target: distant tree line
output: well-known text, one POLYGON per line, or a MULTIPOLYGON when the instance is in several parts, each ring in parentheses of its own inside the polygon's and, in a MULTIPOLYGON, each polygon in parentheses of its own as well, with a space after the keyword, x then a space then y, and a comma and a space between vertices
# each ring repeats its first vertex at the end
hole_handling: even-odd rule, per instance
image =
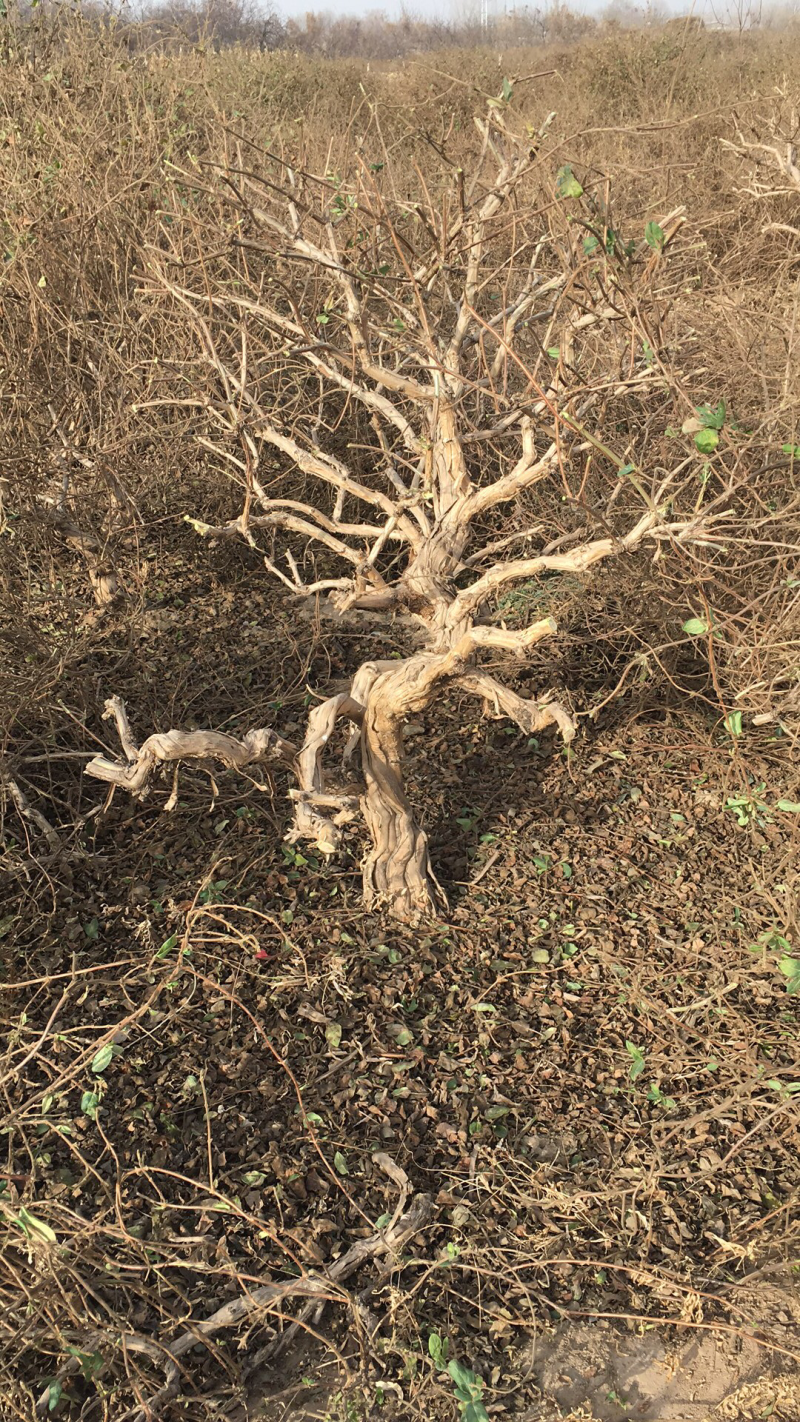
MULTIPOLYGON (((449 48, 501 47, 575 43, 592 34, 637 29, 700 30, 706 23, 697 14, 673 15, 656 2, 638 5, 629 0, 612 0, 597 17, 572 9, 556 0, 543 6, 525 5, 481 23, 477 6, 465 9, 458 19, 423 19, 409 11, 393 19, 378 9, 361 16, 340 16, 328 11, 308 11, 302 19, 283 19, 277 10, 260 5, 257 0, 145 0, 134 19, 127 7, 97 0, 85 0, 80 9, 85 18, 112 16, 129 30, 130 45, 162 43, 167 49, 187 45, 220 48, 236 45, 264 51, 285 49, 333 58, 359 57, 379 61, 399 59, 411 54, 449 48)), ((763 10, 763 0, 718 0, 708 12, 708 23, 715 28, 736 30, 784 27, 798 22, 800 0, 763 10)), ((62 0, 39 0, 38 13, 58 11, 62 0)), ((16 13, 23 19, 34 12, 30 0, 17 0, 16 13)), ((12 0, 0 0, 0 14, 12 14, 12 0)))
MULTIPOLYGON (((577 41, 597 28, 597 20, 557 3, 544 8, 524 7, 482 26, 477 12, 466 12, 457 20, 424 19, 405 11, 395 19, 378 10, 359 16, 310 11, 301 19, 282 19, 276 10, 261 7, 256 0, 153 0, 140 11, 140 26, 152 36, 154 32, 169 43, 208 44, 218 48, 235 44, 267 50, 288 49, 307 54, 338 58, 357 57, 389 61, 412 53, 451 48, 502 44, 506 46, 577 41)), ((628 6, 632 24, 641 12, 628 6)))

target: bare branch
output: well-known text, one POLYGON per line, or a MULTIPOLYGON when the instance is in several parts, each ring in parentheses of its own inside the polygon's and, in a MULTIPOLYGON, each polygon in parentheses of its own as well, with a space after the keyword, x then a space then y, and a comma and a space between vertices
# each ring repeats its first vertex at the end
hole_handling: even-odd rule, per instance
POLYGON ((597 563, 612 555, 636 549, 646 536, 651 533, 660 519, 655 511, 646 513, 630 531, 618 539, 608 537, 583 544, 571 552, 546 555, 525 559, 513 560, 496 565, 470 586, 457 595, 453 609, 454 618, 473 615, 498 590, 510 582, 536 577, 545 572, 584 572, 597 563))
MULTIPOLYGON (((325 530, 333 535, 344 535, 368 539, 375 539, 385 536, 387 525, 342 522, 328 517, 323 511, 312 505, 289 499, 265 500, 259 502, 267 511, 266 516, 256 516, 249 519, 247 525, 249 529, 276 526, 277 520, 273 515, 283 510, 293 511, 304 518, 313 519, 325 530)), ((243 534, 245 530, 240 517, 220 526, 213 526, 194 519, 187 519, 201 536, 217 538, 243 534)), ((389 536, 401 542, 402 536, 393 525, 389 536)), ((291 527, 287 524, 278 526, 291 527)))
POLYGON ((310 713, 305 741, 297 759, 297 772, 300 789, 291 796, 296 801, 295 824, 288 836, 290 841, 298 839, 311 840, 326 856, 335 853, 341 842, 341 825, 353 819, 359 799, 346 795, 332 796, 326 791, 322 760, 325 749, 338 719, 344 716, 360 725, 365 709, 347 693, 341 693, 321 703, 310 713), (338 812, 332 819, 318 814, 318 807, 330 808, 337 805, 338 812))
MULTIPOLYGON (((288 455, 303 471, 349 494, 356 499, 382 509, 390 518, 397 515, 396 503, 380 490, 372 490, 354 480, 346 466, 332 456, 324 454, 319 450, 306 450, 290 437, 282 434, 272 424, 265 424, 256 431, 256 435, 288 455)), ((397 519, 397 528, 413 547, 419 544, 421 535, 407 515, 400 514, 397 519)))
POLYGON ((293 763, 296 753, 295 747, 268 728, 249 731, 240 739, 215 731, 171 731, 150 736, 139 749, 133 740, 124 704, 120 698, 113 696, 106 701, 105 719, 114 718, 128 762, 112 761, 103 756, 96 756, 86 765, 86 773, 113 785, 119 785, 137 795, 144 794, 157 765, 187 759, 197 760, 216 759, 228 767, 240 770, 253 763, 276 760, 293 763))
MULTIPOLYGON (((410 452, 419 454, 423 446, 413 426, 399 408, 380 391, 361 384, 355 380, 352 351, 344 352, 317 338, 309 344, 307 332, 295 322, 264 302, 231 294, 212 298, 212 304, 221 310, 231 308, 250 313, 292 336, 300 343, 294 350, 290 346, 286 354, 299 354, 310 366, 397 429, 410 452), (348 368, 342 372, 333 361, 344 361, 348 368)), ((377 366, 372 362, 358 359, 357 363, 366 377, 414 401, 424 401, 434 394, 410 379, 390 369, 377 366)), ((165 288, 190 300, 207 302, 207 297, 175 286, 164 279, 165 288)))
POLYGON ((551 699, 540 701, 525 699, 483 671, 478 670, 464 674, 456 679, 456 684, 470 693, 483 698, 485 713, 496 718, 505 716, 512 720, 527 734, 534 734, 552 724, 556 725, 565 743, 569 743, 575 736, 577 727, 571 716, 558 701, 551 699))
MULTIPOLYGON (((472 320, 485 241, 487 225, 500 209, 530 163, 529 152, 518 152, 514 158, 503 157, 494 185, 485 198, 474 221, 469 224, 469 254, 460 309, 453 334, 444 354, 445 370, 459 372, 461 348, 472 320)), ((489 146, 493 136, 500 138, 500 134, 492 135, 492 122, 486 120, 480 127, 483 134, 485 147, 489 146)), ((461 384, 456 378, 452 385, 452 393, 457 393, 461 384)), ((503 126, 496 117, 493 123, 496 131, 503 126)), ((524 305, 528 292, 521 299, 524 305)))
MULTIPOLYGON (((271 755, 291 761, 297 777, 289 838, 311 840, 324 855, 334 853, 359 806, 372 840, 363 865, 365 898, 408 920, 440 909, 446 900, 430 862, 427 839, 404 785, 404 721, 434 704, 446 684, 458 686, 530 733, 553 723, 568 741, 576 730, 568 710, 549 696, 526 701, 477 665, 483 649, 521 659, 557 629, 550 617, 519 629, 498 625, 487 610, 498 593, 519 580, 577 572, 651 542, 656 550, 684 548, 684 565, 716 555, 744 446, 723 434, 697 492, 698 449, 662 475, 663 441, 661 381, 679 406, 689 398, 663 353, 669 347, 665 319, 681 281, 664 252, 685 220, 682 208, 662 220, 659 242, 610 240, 610 194, 591 174, 567 204, 554 199, 551 179, 534 173, 538 138, 512 133, 513 113, 493 100, 470 166, 435 185, 419 172, 416 195, 389 170, 382 179, 359 157, 335 186, 262 152, 263 176, 224 166, 219 177, 238 213, 234 238, 226 210, 212 254, 205 252, 194 213, 169 228, 172 254, 151 250, 152 287, 173 326, 190 317, 200 352, 152 371, 141 409, 173 403, 223 476, 244 490, 242 512, 220 526, 188 520, 206 538, 242 537, 263 555, 266 568, 295 597, 314 597, 313 616, 346 617, 351 610, 413 626, 421 649, 406 657, 365 661, 350 685, 313 707, 299 753, 268 731, 252 731, 241 741, 209 731, 150 736, 140 749, 121 725, 128 763, 96 756, 89 773, 140 792, 160 762, 212 756, 236 767, 271 755), (345 757, 354 780, 331 773, 325 758, 342 719, 352 728, 345 757), (504 509, 546 481, 553 485, 534 513, 504 509), (175 270, 203 273, 195 291, 171 278, 175 270), (597 257, 588 256, 581 227, 596 235, 597 257), (282 550, 272 547, 275 529, 286 535, 282 550)), ((797 161, 791 153, 781 174, 791 181, 797 161)))
POLYGON ((555 441, 551 442, 546 451, 537 457, 534 441, 532 422, 527 417, 521 421, 523 452, 516 464, 508 474, 491 484, 476 488, 470 493, 464 508, 464 518, 469 521, 502 502, 506 502, 550 475, 558 462, 558 447, 555 441))
MULTIPOLYGON (((397 1212, 387 1228, 356 1242, 321 1273, 305 1272, 299 1277, 257 1286, 218 1308, 208 1317, 194 1322, 171 1343, 163 1343, 132 1333, 121 1334, 119 1344, 126 1352, 145 1355, 165 1368, 165 1383, 136 1415, 136 1422, 144 1422, 176 1394, 180 1385, 180 1370, 178 1360, 204 1341, 226 1328, 234 1327, 261 1311, 292 1298, 304 1298, 323 1303, 327 1301, 350 1302, 348 1294, 341 1286, 365 1261, 387 1254, 392 1258, 430 1223, 434 1215, 431 1197, 417 1193, 405 1214, 397 1212)), ((45 1415, 51 1394, 49 1385, 37 1401, 36 1415, 45 1415)), ((279 1338, 282 1347, 287 1340, 288 1328, 279 1338)))
MULTIPOLYGON (((773 143, 758 141, 754 142, 746 140, 741 131, 737 131, 735 142, 721 140, 722 147, 741 156, 753 159, 758 167, 766 158, 786 180, 786 186, 778 189, 759 180, 753 180, 747 190, 752 196, 765 197, 792 192, 800 195, 800 165, 798 165, 796 144, 790 140, 779 142, 776 134, 771 135, 777 140, 773 143)), ((796 114, 793 126, 796 130, 796 114)))
MULTIPOLYGON (((523 658, 528 650, 540 641, 555 634, 558 630, 554 618, 548 617, 532 624, 520 631, 509 630, 505 628, 479 625, 472 628, 464 635, 470 645, 470 650, 486 647, 511 651, 519 658, 523 658)), ((461 640, 457 645, 457 649, 462 647, 461 640)))
POLYGON ((52 854, 61 855, 64 847, 59 835, 46 818, 36 807, 32 805, 18 784, 5 767, 0 764, 0 787, 6 789, 20 816, 38 829, 46 840, 52 854))

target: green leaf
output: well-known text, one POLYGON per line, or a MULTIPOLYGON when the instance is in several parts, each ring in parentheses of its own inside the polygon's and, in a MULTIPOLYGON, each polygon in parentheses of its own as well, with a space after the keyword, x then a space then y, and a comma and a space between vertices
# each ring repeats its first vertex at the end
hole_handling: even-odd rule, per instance
POLYGON ((204 905, 211 903, 219 903, 223 901, 224 890, 228 887, 230 881, 226 879, 221 879, 207 884, 205 888, 201 890, 198 896, 198 901, 204 905))
POLYGON ((467 1398, 471 1398, 473 1390, 481 1383, 477 1375, 454 1358, 449 1362, 447 1370, 455 1386, 467 1394, 467 1398))
POLYGON ((90 1091, 85 1091, 82 1096, 80 1106, 82 1113, 91 1119, 96 1119, 97 1109, 100 1099, 98 1094, 90 1091))
POLYGON ((35 1235, 52 1244, 57 1243, 57 1236, 50 1226, 29 1212, 25 1206, 21 1206, 17 1216, 17 1222, 29 1238, 35 1235))
POLYGON ((494 1105, 487 1108, 485 1112, 485 1116, 487 1120, 492 1121, 498 1120, 509 1114, 510 1107, 503 1105, 494 1105))
POLYGON ((779 971, 787 978, 786 988, 788 994, 796 994, 800 993, 800 960, 789 956, 783 956, 778 964, 779 971))
POLYGON ((663 247, 665 239, 665 235, 663 230, 657 222, 651 221, 646 225, 645 232, 645 237, 646 241, 651 248, 656 251, 661 251, 663 247))
POLYGON ((632 1060, 629 1074, 631 1081, 635 1081, 643 1071, 645 1066, 645 1055, 637 1046, 630 1041, 626 1039, 625 1046, 632 1060))
POLYGON ((583 240, 583 250, 586 255, 590 255, 594 253, 600 245, 598 237, 595 234, 591 233, 585 236, 583 240))
POLYGON ((728 714, 724 719, 725 728, 729 735, 734 738, 738 738, 742 733, 742 715, 741 711, 736 711, 728 714))
POLYGON ((67 1346, 67 1353, 78 1359, 85 1380, 90 1381, 105 1366, 103 1357, 99 1352, 87 1353, 73 1346, 67 1346))
POLYGON ((550 358, 557 361, 560 357, 560 348, 556 346, 547 348, 547 353, 550 358))
POLYGON ((717 448, 719 441, 719 435, 716 429, 711 427, 702 429, 695 434, 694 439, 695 444, 698 451, 704 454, 710 454, 717 448))
POLYGON ((621 466, 618 472, 618 477, 621 478, 627 477, 636 470, 636 465, 627 463, 621 466))
POLYGON ((92 1073, 99 1074, 103 1073, 113 1058, 113 1048, 110 1044, 106 1044, 98 1050, 93 1059, 91 1065, 92 1073))
POLYGON ((253 1187, 262 1185, 266 1179, 265 1173, 257 1170, 251 1170, 244 1173, 243 1177, 243 1182, 247 1185, 253 1187))
POLYGON ((52 1379, 48 1385, 48 1411, 54 1411, 60 1400, 63 1392, 63 1388, 61 1383, 56 1379, 52 1379))
POLYGON ((682 630, 688 635, 694 637, 702 636, 707 634, 709 630, 708 624, 705 620, 698 618, 691 618, 682 624, 682 630))
POLYGON ((84 932, 87 938, 91 941, 97 941, 99 934, 99 920, 94 916, 88 923, 84 925, 84 932))
POLYGON ((507 103, 509 103, 513 94, 513 86, 509 80, 504 77, 502 84, 502 94, 503 100, 507 103))
POLYGON ((777 809, 787 813, 800 814, 800 802, 791 801, 786 799, 783 799, 777 802, 777 809))
POLYGON ((663 1093, 656 1083, 651 1083, 648 1095, 648 1100, 654 1104, 662 1106, 667 1110, 672 1110, 676 1108, 677 1103, 673 1098, 663 1093))
POLYGON ((437 1332, 433 1332, 429 1335, 428 1344, 428 1351, 431 1358, 440 1369, 444 1368, 449 1348, 449 1341, 445 1338, 444 1340, 437 1332))
POLYGON ((403 1027, 396 1033, 395 1038, 396 1044, 402 1047, 410 1045, 413 1041, 413 1035, 408 1028, 403 1027))
POLYGON ((784 443, 782 446, 782 452, 796 459, 800 459, 800 445, 794 445, 790 443, 784 443))
POLYGON ((178 941, 178 935, 175 931, 165 941, 158 950, 155 955, 156 960, 163 960, 175 947, 178 941))
POLYGON ((325 1034, 326 1040, 331 1049, 335 1050, 339 1047, 342 1036, 342 1025, 337 1021, 332 1021, 326 1025, 325 1034))
POLYGON ((562 199, 577 198, 581 196, 584 190, 581 184, 575 177, 570 164, 565 164, 558 172, 556 179, 556 192, 558 197, 562 199))
POLYGON ((463 1422, 490 1422, 489 1416, 483 1404, 480 1400, 473 1399, 465 1406, 462 1414, 463 1422))
POLYGON ((483 1002, 472 1003, 472 1010, 481 1013, 496 1013, 497 1009, 495 1005, 483 1002))
POLYGON ((705 428, 718 431, 722 429, 725 423, 726 411, 725 401, 721 399, 715 408, 705 404, 696 407, 696 413, 705 428))
POLYGON ((346 1158, 342 1152, 337 1150, 334 1155, 333 1162, 336 1170, 340 1175, 345 1176, 349 1175, 349 1171, 346 1158))

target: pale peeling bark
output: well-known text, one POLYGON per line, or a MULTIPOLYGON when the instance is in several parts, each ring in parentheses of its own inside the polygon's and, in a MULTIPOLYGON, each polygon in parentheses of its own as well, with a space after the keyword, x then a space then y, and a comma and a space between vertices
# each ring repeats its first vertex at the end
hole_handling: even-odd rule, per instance
POLYGON ((437 654, 423 653, 383 672, 373 681, 366 702, 361 731, 361 755, 366 788, 361 807, 374 845, 366 857, 363 874, 365 902, 386 904, 396 917, 413 919, 446 906, 446 896, 430 864, 427 836, 415 818, 403 785, 403 726, 408 719, 430 707, 443 683, 451 682, 477 692, 500 713, 507 714, 531 731, 556 723, 567 741, 574 735, 574 723, 555 701, 539 706, 526 702, 482 672, 466 672, 481 644, 499 646, 519 651, 556 632, 554 620, 546 618, 520 634, 506 633, 502 629, 474 628, 465 632, 448 652, 437 654))
POLYGON ((16 781, 0 760, 0 791, 6 791, 21 817, 37 828, 45 838, 53 855, 58 856, 63 854, 64 847, 58 834, 43 814, 36 807, 31 805, 29 800, 16 781))
POLYGON ((314 709, 309 716, 306 737, 296 763, 299 788, 289 792, 295 803, 294 825, 288 837, 291 841, 302 840, 313 841, 316 847, 326 855, 335 853, 341 842, 341 826, 353 818, 358 804, 358 798, 326 792, 322 757, 338 720, 342 715, 360 723, 364 708, 346 693, 330 698, 314 709), (334 809, 334 816, 323 815, 320 811, 334 809))
POLYGON ((240 740, 221 732, 172 730, 165 733, 152 735, 139 748, 134 741, 124 703, 115 695, 107 700, 103 717, 115 720, 126 761, 113 761, 103 756, 96 756, 86 766, 86 774, 140 796, 146 794, 157 765, 186 760, 203 761, 216 760, 228 767, 241 770, 254 763, 274 760, 293 761, 296 752, 293 746, 268 728, 250 730, 240 740))
POLYGON ((372 843, 363 865, 363 892, 366 905, 384 905, 392 915, 405 920, 413 920, 443 910, 448 901, 431 867, 427 836, 417 821, 404 789, 402 773, 403 718, 395 716, 387 709, 379 692, 366 710, 361 743, 362 764, 366 788, 362 801, 363 814, 372 843))

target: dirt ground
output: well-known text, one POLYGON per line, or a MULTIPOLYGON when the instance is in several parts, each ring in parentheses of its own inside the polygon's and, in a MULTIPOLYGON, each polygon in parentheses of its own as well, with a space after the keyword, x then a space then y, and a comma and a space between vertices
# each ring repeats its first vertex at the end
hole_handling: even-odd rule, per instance
MULTIPOLYGON (((791 882, 792 828, 775 803, 793 790, 783 749, 766 733, 742 761, 713 725, 652 699, 646 686, 584 728, 570 756, 452 704, 445 721, 408 727, 408 770, 452 904, 449 919, 417 932, 361 910, 356 837, 342 859, 324 863, 282 842, 289 811, 281 779, 248 782, 186 770, 176 810, 163 814, 169 783, 139 805, 117 795, 107 809, 74 755, 105 737, 101 691, 126 694, 136 730, 169 725, 173 703, 193 703, 197 724, 223 724, 222 706, 242 705, 242 721, 295 733, 305 705, 362 654, 357 638, 316 636, 238 555, 217 571, 195 551, 195 566, 167 559, 128 631, 110 621, 63 691, 64 720, 27 775, 63 805, 63 824, 78 823, 67 865, 7 822, 5 929, 17 946, 1 988, 7 1042, 3 1213, 34 1216, 4 1262, 16 1278, 16 1353, 6 1350, 6 1390, 26 1416, 49 1378, 54 1335, 85 1360, 63 1374, 56 1415, 75 1415, 116 1356, 121 1327, 134 1339, 112 1395, 153 1396, 164 1370, 135 1340, 170 1340, 262 1283, 327 1268, 396 1212, 399 1186, 375 1157, 386 1156, 405 1176, 410 1197, 429 1197, 429 1221, 389 1264, 367 1260, 283 1354, 275 1344, 302 1304, 294 1300, 195 1342, 171 1415, 271 1417, 455 1416, 448 1360, 459 1359, 480 1380, 489 1416, 678 1422, 797 1416, 797 1004, 779 970, 781 883, 791 882), (743 772, 753 789, 751 815, 734 806, 743 772)), ((563 656, 583 661, 586 698, 599 697, 604 668, 575 637, 563 656)))
MULTIPOLYGON (((602 1322, 588 1325, 566 1323, 526 1344, 517 1361, 520 1372, 539 1400, 518 1410, 504 1406, 500 1415, 517 1417, 522 1422, 666 1422, 743 1422, 747 1419, 798 1416, 800 1405, 800 1375, 795 1367, 774 1360, 765 1366, 764 1350, 755 1342, 735 1338, 710 1328, 682 1344, 670 1339, 651 1324, 641 1336, 602 1322)), ((282 1422, 291 1417, 303 1422, 336 1415, 335 1392, 299 1387, 282 1389, 283 1396, 265 1399, 255 1387, 250 1398, 249 1415, 267 1422, 282 1422)))

